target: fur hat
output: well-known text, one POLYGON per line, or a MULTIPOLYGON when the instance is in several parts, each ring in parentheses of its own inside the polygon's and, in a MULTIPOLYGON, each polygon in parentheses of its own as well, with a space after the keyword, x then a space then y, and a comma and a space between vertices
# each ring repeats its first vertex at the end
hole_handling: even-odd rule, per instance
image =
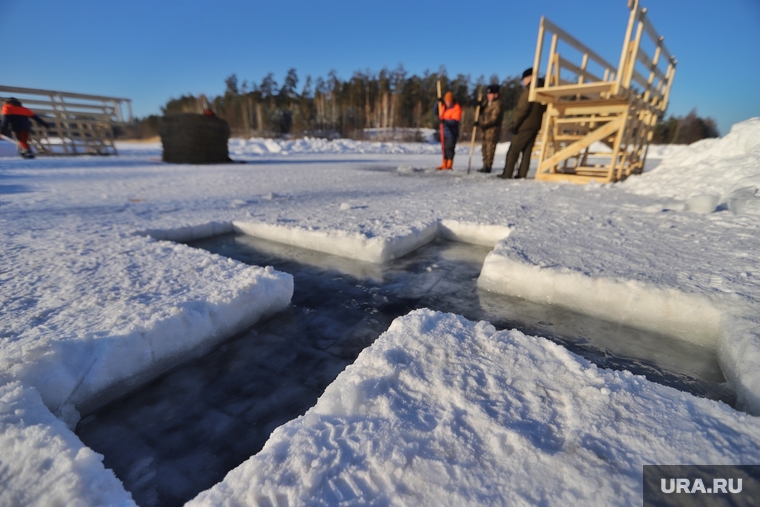
POLYGON ((523 79, 529 76, 532 76, 533 74, 533 69, 532 67, 527 69, 522 73, 522 77, 523 79))
POLYGON ((487 89, 487 93, 498 94, 500 93, 500 86, 497 84, 490 84, 487 89))

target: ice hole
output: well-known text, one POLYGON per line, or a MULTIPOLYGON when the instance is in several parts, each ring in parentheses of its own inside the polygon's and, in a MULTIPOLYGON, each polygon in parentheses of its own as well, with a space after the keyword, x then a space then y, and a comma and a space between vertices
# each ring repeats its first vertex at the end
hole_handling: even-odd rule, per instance
POLYGON ((104 462, 122 481, 141 507, 180 505, 223 479, 226 473, 260 450, 274 428, 304 413, 343 369, 387 328, 393 319, 419 307, 456 313, 473 320, 488 320, 498 328, 514 328, 551 339, 602 367, 628 370, 651 380, 702 396, 735 405, 735 395, 726 384, 714 351, 672 338, 611 323, 554 306, 540 304, 478 289, 476 282, 489 247, 438 240, 386 265, 371 264, 242 235, 228 234, 190 243, 196 247, 259 266, 270 265, 295 277, 295 291, 290 308, 224 343, 208 354, 178 367, 143 388, 84 417, 76 429, 84 444, 105 456, 104 462))

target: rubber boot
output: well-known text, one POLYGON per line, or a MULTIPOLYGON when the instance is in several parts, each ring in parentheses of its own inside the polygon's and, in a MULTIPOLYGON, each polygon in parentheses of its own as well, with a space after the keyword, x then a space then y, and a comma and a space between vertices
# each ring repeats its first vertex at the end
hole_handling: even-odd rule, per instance
POLYGON ((436 167, 436 170, 444 170, 446 169, 447 161, 445 158, 442 162, 442 163, 440 166, 436 167))

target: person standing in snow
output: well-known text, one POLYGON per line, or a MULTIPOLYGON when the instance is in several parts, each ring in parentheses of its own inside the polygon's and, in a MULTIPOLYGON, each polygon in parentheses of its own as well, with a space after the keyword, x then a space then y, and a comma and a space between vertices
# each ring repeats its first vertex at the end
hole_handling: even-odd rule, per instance
POLYGON ((2 108, 2 112, 3 118, 0 124, 0 132, 7 137, 11 137, 11 130, 15 135, 20 147, 20 155, 24 158, 32 158, 34 156, 28 143, 31 126, 30 118, 49 130, 49 125, 36 114, 27 108, 23 107, 19 100, 12 97, 7 99, 2 108))
POLYGON ((483 130, 482 150, 483 166, 478 172, 487 173, 491 172, 496 146, 499 140, 503 115, 503 109, 499 97, 499 93, 500 89, 498 84, 491 84, 487 90, 486 101, 481 107, 480 120, 475 124, 483 130))
POLYGON ((456 144, 459 134, 459 127, 462 115, 462 110, 460 105, 456 103, 452 91, 445 92, 444 98, 439 100, 434 109, 434 113, 439 122, 442 126, 443 134, 443 142, 444 160, 441 166, 437 167, 438 170, 452 170, 456 144))
MULTIPOLYGON (((507 155, 504 172, 497 177, 507 179, 512 178, 518 159, 522 154, 517 178, 525 178, 529 171, 531 155, 536 138, 542 124, 543 115, 547 107, 537 102, 529 102, 528 98, 530 85, 533 78, 533 69, 529 68, 522 73, 522 84, 524 88, 518 100, 518 104, 511 123, 509 129, 513 136, 507 155)), ((541 87, 544 83, 544 79, 538 78, 537 86, 541 87)))

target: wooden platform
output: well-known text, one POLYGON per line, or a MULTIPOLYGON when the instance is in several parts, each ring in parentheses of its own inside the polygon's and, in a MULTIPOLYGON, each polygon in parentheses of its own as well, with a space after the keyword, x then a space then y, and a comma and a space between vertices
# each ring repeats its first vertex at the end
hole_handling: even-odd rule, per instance
POLYGON ((546 18, 541 18, 534 64, 534 74, 538 76, 542 60, 546 60, 545 83, 539 88, 535 79, 531 82, 530 101, 545 103, 547 108, 536 146, 539 165, 535 179, 553 181, 568 181, 578 183, 620 181, 643 170, 647 150, 655 124, 666 110, 677 62, 664 45, 664 38, 658 35, 647 16, 647 9, 639 7, 639 0, 628 0, 630 15, 619 63, 614 66, 546 18))
POLYGON ((27 107, 44 119, 52 127, 49 131, 33 122, 30 143, 40 155, 70 155, 87 154, 108 155, 117 154, 113 139, 113 125, 132 121, 131 100, 129 99, 47 90, 0 86, 0 100, 4 101, 11 96, 17 98, 27 107))

